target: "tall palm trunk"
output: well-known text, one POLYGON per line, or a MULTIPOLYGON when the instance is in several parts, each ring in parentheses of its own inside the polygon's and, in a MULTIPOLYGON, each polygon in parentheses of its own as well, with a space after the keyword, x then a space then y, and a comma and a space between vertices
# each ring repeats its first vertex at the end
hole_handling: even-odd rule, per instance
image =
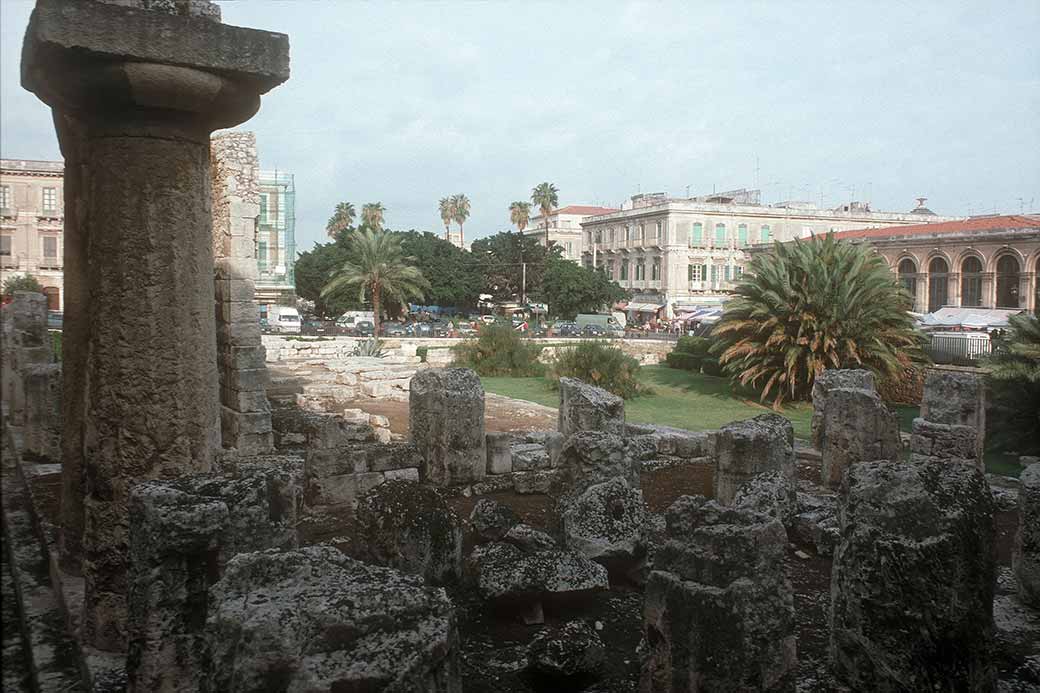
POLYGON ((445 240, 451 241, 450 240, 450 223, 446 223, 445 227, 446 229, 445 236, 445 240))
POLYGON ((378 283, 373 285, 372 289, 373 305, 374 313, 373 324, 374 332, 373 337, 377 339, 380 335, 381 309, 381 287, 378 283))
POLYGON ((460 230, 460 247, 464 247, 464 241, 463 224, 459 222, 460 230))
MULTIPOLYGON (((548 251, 550 241, 549 238, 549 230, 548 221, 546 218, 545 223, 545 246, 548 251)), ((545 214, 543 211, 543 215, 545 214)))

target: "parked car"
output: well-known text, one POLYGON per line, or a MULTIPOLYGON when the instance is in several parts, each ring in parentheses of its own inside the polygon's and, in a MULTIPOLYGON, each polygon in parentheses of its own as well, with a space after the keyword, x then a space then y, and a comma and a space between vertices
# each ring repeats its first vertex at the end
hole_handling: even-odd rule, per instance
POLYGON ((467 338, 471 337, 475 337, 478 333, 476 327, 471 323, 461 323, 458 328, 459 335, 467 338))
POLYGON ((544 324, 539 324, 535 325, 532 325, 525 335, 533 338, 546 337, 548 330, 544 324))
POLYGON ((372 337, 374 334, 374 326, 372 322, 366 321, 359 321, 361 322, 356 322, 353 331, 353 335, 359 337, 372 337))
POLYGON ((393 322, 382 326, 382 335, 386 337, 394 337, 398 338, 407 336, 408 332, 406 326, 400 323, 393 322))
POLYGON ((554 336, 567 337, 577 336, 579 333, 579 329, 576 323, 567 321, 555 323, 552 329, 554 336))
POLYGON ((432 336, 437 337, 449 337, 449 329, 447 323, 439 321, 434 321, 429 324, 432 331, 432 336))
POLYGON ((594 324, 587 324, 581 331, 581 336, 591 338, 599 338, 608 336, 607 330, 602 326, 594 324))
POLYGON ((63 327, 63 313, 60 311, 48 311, 47 318, 47 329, 52 330, 61 330, 63 327))
POLYGON ((310 318, 303 321, 301 327, 301 334, 306 335, 324 335, 334 333, 335 327, 335 323, 325 321, 313 318, 310 318))
POLYGON ((412 336, 419 338, 433 337, 433 329, 430 323, 420 322, 412 324, 412 336))

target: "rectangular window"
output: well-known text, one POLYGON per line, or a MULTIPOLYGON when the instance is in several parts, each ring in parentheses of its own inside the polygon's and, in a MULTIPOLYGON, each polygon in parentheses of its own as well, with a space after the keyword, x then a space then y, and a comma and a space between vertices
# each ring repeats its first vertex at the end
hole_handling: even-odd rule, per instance
POLYGON ((714 264, 711 267, 711 281, 713 284, 718 282, 718 272, 719 266, 714 264))
POLYGON ((54 211, 57 207, 57 197, 56 188, 49 187, 43 188, 42 195, 42 203, 44 211, 54 211))
POLYGON ((761 242, 765 243, 770 241, 771 237, 771 231, 769 225, 763 225, 760 229, 760 238, 761 242))
POLYGON ((12 256, 12 236, 4 235, 0 237, 0 256, 12 256))
POLYGON ((630 239, 630 227, 626 226, 624 230, 624 239, 627 243, 630 239))
POLYGON ((608 279, 614 280, 614 260, 609 260, 606 265, 606 272, 608 279))
POLYGON ((10 209, 10 186, 4 185, 0 187, 0 208, 6 209, 10 209))
POLYGON ((700 245, 703 241, 703 228, 702 224, 698 222, 693 224, 691 236, 691 245, 700 245))
POLYGON ((266 270, 268 263, 268 246, 265 240, 258 243, 258 268, 261 270, 266 270))
POLYGON ((602 243, 602 232, 598 230, 595 233, 595 241, 597 244, 602 243))
POLYGON ((742 276, 743 272, 743 267, 741 266, 735 266, 735 278, 743 277, 742 276))
POLYGON ((566 241, 566 256, 569 258, 573 256, 573 241, 566 241))
POLYGON ((608 243, 613 243, 614 241, 614 230, 613 228, 609 228, 607 232, 607 237, 608 243))
POLYGON ((620 279, 624 281, 628 279, 628 265, 629 265, 628 261, 622 261, 620 265, 620 279))
POLYGON ((662 223, 658 221, 655 226, 655 239, 662 239, 662 223))
POLYGON ((702 265, 688 265, 688 277, 690 281, 702 281, 702 265))
POLYGON ((727 265, 725 266, 724 267, 724 280, 726 281, 730 281, 731 277, 731 266, 727 265))
POLYGON ((655 260, 652 264, 652 273, 651 280, 660 280, 660 262, 655 260))
POLYGON ((715 241, 716 245, 724 245, 726 240, 726 229, 724 224, 720 223, 716 224, 715 231, 715 241))
POLYGON ((52 260, 56 260, 57 256, 58 240, 56 236, 42 236, 42 254, 45 259, 52 260))
POLYGON ((742 246, 746 246, 748 242, 748 229, 746 224, 740 224, 738 227, 738 243, 742 246))
POLYGON ((636 280, 640 281, 645 279, 645 264, 641 261, 636 264, 636 280))

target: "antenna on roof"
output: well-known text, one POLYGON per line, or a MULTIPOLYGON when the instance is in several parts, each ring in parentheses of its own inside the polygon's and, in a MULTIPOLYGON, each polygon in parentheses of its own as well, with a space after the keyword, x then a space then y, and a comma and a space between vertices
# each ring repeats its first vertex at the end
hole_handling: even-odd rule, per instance
POLYGON ((916 199, 918 204, 917 205, 918 208, 923 207, 925 201, 929 198, 923 197, 917 197, 916 199))

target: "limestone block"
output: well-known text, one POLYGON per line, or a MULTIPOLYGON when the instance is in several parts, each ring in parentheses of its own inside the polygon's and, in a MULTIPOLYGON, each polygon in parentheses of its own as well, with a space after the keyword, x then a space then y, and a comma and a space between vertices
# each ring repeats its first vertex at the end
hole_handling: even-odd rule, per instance
POLYGON ((215 297, 218 302, 253 302, 255 298, 255 283, 252 279, 244 278, 229 279, 221 278, 215 279, 215 297))
POLYGON ((235 411, 242 412, 270 412, 270 405, 265 391, 256 391, 240 392, 224 386, 221 390, 221 403, 226 407, 235 411))
POLYGON ((373 564, 394 567, 403 572, 423 576, 429 584, 447 584, 461 578, 462 556, 462 536, 461 523, 455 512, 434 488, 411 481, 386 481, 360 497, 357 510, 356 548, 359 558, 373 564))
POLYGON ((561 378, 559 385, 560 396, 559 419, 558 429, 561 434, 568 436, 581 431, 598 431, 620 435, 624 433, 624 400, 606 391, 573 378, 561 378))
POLYGON ((384 472, 385 481, 399 480, 415 482, 419 482, 419 472, 418 468, 408 468, 404 469, 395 469, 384 472))
POLYGON ((496 432, 490 432, 486 434, 487 466, 486 470, 487 474, 507 474, 513 471, 511 448, 513 437, 510 433, 496 432))
POLYGON ((529 668, 549 677, 562 677, 565 681, 570 677, 593 675, 601 669, 606 659, 606 651, 602 641, 595 628, 582 621, 572 621, 565 624, 557 630, 543 629, 536 634, 527 648, 529 668))
POLYGON ((422 477, 430 483, 443 486, 466 484, 481 480, 485 476, 487 464, 484 418, 484 392, 478 377, 473 371, 466 369, 427 369, 419 372, 411 381, 410 408, 411 438, 425 461, 422 477))
POLYGON ((551 536, 524 523, 513 525, 501 539, 507 543, 515 546, 525 553, 535 553, 545 551, 553 551, 559 548, 556 541, 551 536))
POLYGON ((572 435, 566 441, 560 454, 558 467, 561 502, 580 496, 590 486, 620 477, 633 489, 640 489, 640 465, 627 441, 621 436, 603 432, 587 431, 572 435))
POLYGON ((376 445, 367 446, 366 451, 368 463, 368 468, 372 471, 386 471, 406 469, 418 469, 422 467, 423 461, 418 449, 412 442, 393 442, 376 445))
POLYGON ((469 517, 469 523, 480 541, 491 541, 501 540, 510 529, 520 523, 520 519, 512 509, 507 506, 492 499, 480 499, 474 506, 469 517))
POLYGON ((514 482, 512 474, 487 475, 484 480, 473 484, 469 487, 473 495, 482 495, 514 490, 514 482))
POLYGON ((920 417, 932 423, 971 426, 977 431, 976 449, 977 457, 981 459, 984 447, 986 398, 984 378, 974 373, 933 369, 926 371, 924 390, 920 411, 920 417))
POLYGON ((873 390, 844 388, 832 388, 827 392, 824 405, 823 428, 821 435, 821 482, 835 488, 840 485, 842 476, 849 467, 857 462, 879 460, 898 461, 902 453, 896 416, 873 390))
POLYGON ((536 443, 521 443, 510 446, 510 457, 513 471, 524 472, 548 469, 552 467, 549 453, 544 445, 536 443))
POLYGON ((219 308, 218 319, 224 323, 246 323, 259 321, 259 310, 257 304, 250 302, 230 302, 227 301, 216 304, 219 308))
POLYGON ((871 371, 859 369, 827 369, 817 375, 814 381, 812 391, 812 398, 813 410, 811 424, 811 439, 813 447, 819 450, 823 443, 824 419, 824 409, 827 396, 830 390, 840 388, 864 389, 870 391, 875 391, 874 375, 871 371))
POLYGON ((253 346, 230 346, 221 350, 221 355, 225 368, 234 369, 262 369, 266 368, 266 351, 264 347, 260 345, 253 346))
POLYGON ((235 450, 241 455, 250 456, 268 454, 274 450, 274 436, 273 432, 268 432, 264 433, 241 434, 233 440, 235 450))
POLYGON ((225 436, 225 440, 233 439, 243 435, 271 433, 272 427, 270 413, 266 412, 244 413, 235 411, 222 405, 221 412, 222 431, 225 436))
POLYGON ((734 495, 733 506, 748 508, 779 520, 788 531, 793 527, 798 511, 798 491, 795 481, 782 471, 774 471, 757 475, 743 484, 734 495))
POLYGON ((613 574, 625 574, 637 568, 646 557, 647 551, 644 530, 647 520, 647 510, 640 492, 630 488, 620 476, 608 481, 591 486, 580 495, 562 507, 562 523, 564 540, 568 549, 574 550, 603 565, 613 574))
MULTIPOLYGON (((218 346, 236 345, 241 346, 253 346, 259 342, 261 335, 259 322, 253 322, 227 324, 218 322, 216 329, 218 346)), ((288 358, 288 356, 281 357, 288 358)))
POLYGON ((309 475, 306 480, 304 500, 307 506, 315 509, 353 511, 357 506, 358 498, 384 482, 386 478, 382 472, 363 472, 359 473, 349 473, 319 477, 309 475))
POLYGON ((266 368, 254 369, 237 369, 227 372, 227 377, 225 382, 227 387, 240 392, 255 391, 265 391, 269 381, 269 373, 266 368))
POLYGON ((701 497, 682 496, 666 512, 666 539, 656 551, 645 593, 644 636, 650 650, 642 669, 640 688, 643 693, 768 690, 784 681, 796 668, 795 624, 792 589, 783 569, 787 538, 780 521, 744 508, 729 508, 701 497))
POLYGON ((56 461, 61 461, 62 409, 62 367, 60 363, 40 365, 30 365, 23 369, 23 385, 26 399, 24 414, 23 441, 25 451, 39 458, 56 461))
POLYGON ((543 471, 514 472, 510 475, 513 490, 522 495, 539 494, 549 494, 559 482, 560 476, 556 470, 541 470, 543 471))
POLYGON ((246 280, 255 282, 258 277, 258 267, 255 258, 228 257, 215 258, 215 274, 218 279, 246 280))
POLYGON ((959 691, 994 691, 996 672, 992 657, 993 605, 995 574, 993 500, 984 477, 975 467, 966 464, 863 462, 850 467, 843 480, 839 500, 840 540, 832 567, 830 660, 833 671, 855 690, 899 691, 931 689, 935 682, 957 682, 959 691))
POLYGON ((715 500, 728 505, 742 484, 761 473, 772 471, 781 471, 790 478, 794 479, 794 443, 793 428, 789 420, 777 414, 764 414, 750 419, 731 423, 710 434, 709 445, 715 466, 714 473, 715 500))
POLYGON ((233 560, 223 578, 211 590, 206 625, 211 663, 206 690, 240 693, 269 689, 275 680, 283 690, 330 691, 393 690, 429 693, 462 693, 458 661, 459 641, 454 608, 443 589, 428 587, 420 577, 362 563, 329 546, 312 546, 295 551, 245 554, 233 560))
POLYGON ((332 415, 319 415, 317 416, 304 416, 299 418, 299 426, 307 436, 307 446, 311 449, 329 449, 350 446, 354 443, 372 441, 372 430, 370 426, 354 424, 338 416, 332 415))
POLYGON ((977 430, 973 426, 937 423, 918 417, 913 420, 910 442, 910 462, 921 463, 931 461, 944 461, 950 463, 967 463, 975 466, 983 472, 985 468, 983 459, 979 454, 978 442, 979 438, 977 430))
POLYGON ((1012 559, 1013 567, 1018 587, 1018 594, 1021 601, 1040 610, 1040 462, 1035 462, 1020 474, 1021 487, 1019 493, 1018 509, 1019 515, 1019 528, 1016 537, 1012 559))

